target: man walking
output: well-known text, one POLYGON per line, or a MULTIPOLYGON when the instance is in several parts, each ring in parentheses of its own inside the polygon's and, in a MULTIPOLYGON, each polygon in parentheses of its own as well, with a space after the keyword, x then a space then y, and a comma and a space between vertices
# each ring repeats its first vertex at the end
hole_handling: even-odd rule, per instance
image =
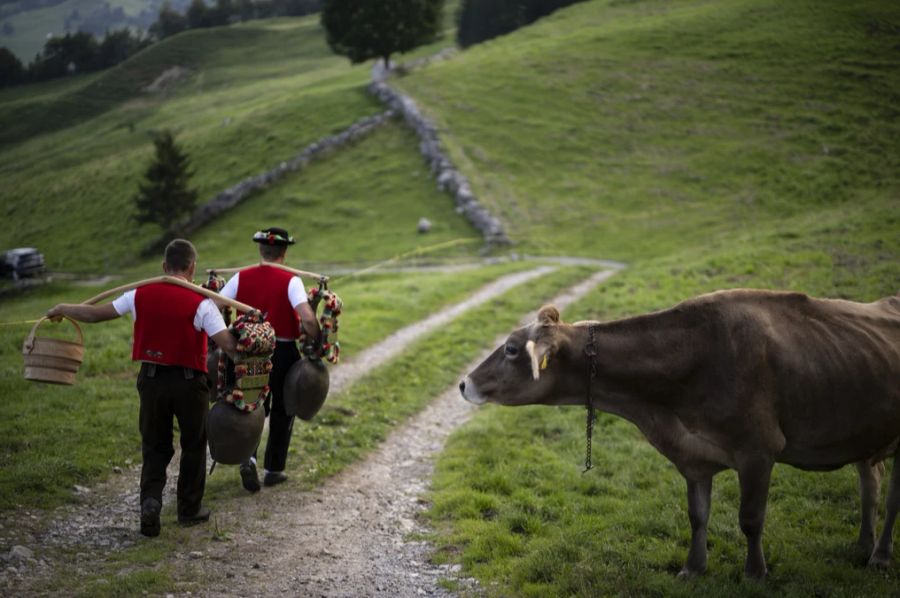
MULTIPOLYGON (((207 443, 206 418, 208 409, 209 387, 206 375, 207 335, 226 353, 235 354, 236 344, 215 304, 209 299, 190 289, 160 281, 125 293, 112 302, 104 305, 60 304, 47 311, 47 316, 56 320, 63 316, 89 323, 110 320, 130 312, 134 321, 132 360, 141 362, 137 383, 140 400, 139 426, 141 435, 143 460, 140 487, 141 512, 140 529, 143 536, 159 536, 163 488, 166 482, 166 469, 173 455, 173 418, 177 419, 180 432, 181 457, 177 488, 178 523, 191 525, 209 520, 210 510, 201 504, 205 488, 207 443)), ((166 247, 163 271, 170 276, 192 281, 198 255, 190 241, 175 239, 166 247)))
MULTIPOLYGON (((302 328, 309 340, 318 339, 320 331, 315 314, 307 301, 307 294, 301 279, 288 271, 264 263, 283 264, 288 246, 296 243, 285 229, 273 227, 255 233, 252 240, 258 244, 263 264, 244 269, 231 278, 221 291, 222 295, 254 306, 266 315, 266 320, 273 326, 276 336, 276 347, 272 358, 273 368, 269 376, 272 403, 266 405, 269 422, 269 432, 264 461, 265 474, 263 480, 263 485, 272 486, 286 481, 285 467, 295 416, 288 416, 284 409, 283 390, 285 376, 292 365, 300 359, 297 343, 302 328)), ((257 492, 260 488, 255 456, 240 466, 243 487, 251 492, 257 492)))

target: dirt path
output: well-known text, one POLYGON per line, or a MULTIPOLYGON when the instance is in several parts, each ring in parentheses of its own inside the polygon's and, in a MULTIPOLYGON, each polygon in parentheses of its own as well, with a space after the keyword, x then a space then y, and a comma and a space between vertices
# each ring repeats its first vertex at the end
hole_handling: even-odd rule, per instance
POLYGON ((503 276, 479 289, 467 299, 444 309, 418 322, 403 328, 342 364, 331 372, 329 393, 336 394, 366 373, 386 363, 395 357, 411 343, 428 333, 448 323, 466 311, 491 299, 496 298, 512 288, 553 272, 557 268, 552 266, 544 266, 503 276))
MULTIPOLYGON (((213 525, 227 533, 228 542, 209 542, 203 551, 176 552, 165 559, 183 580, 198 576, 207 580, 202 596, 300 595, 305 596, 393 596, 450 595, 437 584, 440 579, 458 579, 457 569, 428 564, 428 545, 408 539, 411 533, 421 530, 416 518, 424 507, 418 500, 431 478, 432 462, 448 435, 469 417, 471 407, 459 398, 457 388, 451 387, 419 414, 393 432, 376 452, 308 493, 287 487, 266 488, 261 494, 216 503, 213 525)), ((139 469, 136 465, 93 489, 76 489, 84 503, 59 509, 48 521, 23 509, 0 520, 0 545, 22 545, 34 554, 6 555, 7 564, 0 573, 0 594, 24 594, 54 574, 59 566, 72 563, 89 572, 91 564, 140 541, 135 522, 139 469)), ((410 343, 480 303, 554 270, 550 265, 505 276, 483 287, 467 299, 402 330, 332 372, 332 392, 339 392, 371 369, 388 362, 410 343)), ((614 272, 602 270, 552 300, 561 309, 584 295, 614 272)), ((177 474, 175 458, 172 464, 168 489, 171 493, 177 474)), ((462 587, 474 587, 474 580, 460 579, 462 587)), ((532 312, 522 322, 535 318, 532 312)), ((473 361, 474 367, 486 354, 473 361)))
MULTIPOLYGON (((474 580, 459 577, 458 568, 429 564, 429 545, 406 538, 423 531, 417 517, 426 506, 419 501, 431 478, 434 460, 450 433, 467 420, 475 407, 461 399, 455 385, 446 390, 424 410, 393 432, 374 454, 343 471, 314 491, 299 493, 288 491, 273 493, 266 507, 274 513, 286 513, 284 520, 255 522, 239 535, 246 537, 262 532, 266 541, 230 550, 233 555, 255 549, 255 558, 265 565, 258 569, 246 568, 229 579, 223 579, 208 589, 208 596, 296 595, 323 597, 389 596, 394 597, 453 596, 438 585, 440 579, 454 579, 463 587, 476 589, 474 580)), ((614 272, 605 271, 596 273, 552 300, 561 310, 582 297, 614 272)), ((240 559, 228 558, 224 552, 210 555, 204 564, 210 574, 237 564, 240 559)), ((504 338, 504 334, 465 368, 460 377, 482 361, 504 338)), ((522 318, 521 326, 535 319, 535 311, 522 318)))

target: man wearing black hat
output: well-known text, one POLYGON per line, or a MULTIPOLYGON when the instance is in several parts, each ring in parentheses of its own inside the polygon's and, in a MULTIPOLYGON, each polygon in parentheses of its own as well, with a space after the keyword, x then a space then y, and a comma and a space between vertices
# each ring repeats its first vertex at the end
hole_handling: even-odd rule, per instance
MULTIPOLYGON (((276 336, 276 348, 272 358, 273 368, 269 376, 272 403, 266 405, 269 422, 269 434, 265 453, 263 485, 270 486, 286 481, 285 466, 295 416, 288 416, 284 409, 283 394, 284 379, 291 366, 301 358, 296 342, 303 329, 308 339, 317 339, 320 332, 315 314, 307 301, 307 294, 301 279, 292 273, 269 264, 284 264, 287 246, 296 242, 284 229, 273 227, 255 233, 252 240, 258 244, 263 263, 240 271, 222 288, 221 295, 252 305, 266 314, 266 320, 273 326, 276 336)), ((260 489, 255 456, 240 467, 242 483, 247 491, 255 492, 260 489)))

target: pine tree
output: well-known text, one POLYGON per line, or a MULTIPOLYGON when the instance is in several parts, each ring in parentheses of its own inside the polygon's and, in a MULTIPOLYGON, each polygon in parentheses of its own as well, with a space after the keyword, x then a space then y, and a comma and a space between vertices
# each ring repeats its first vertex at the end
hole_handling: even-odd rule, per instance
POLYGON ((194 208, 197 197, 197 190, 188 188, 188 181, 194 173, 189 170, 189 158, 176 143, 172 133, 166 130, 158 133, 154 139, 155 151, 155 161, 146 169, 145 182, 139 185, 139 192, 134 198, 137 209, 136 220, 140 223, 154 223, 160 225, 166 232, 174 232, 176 224, 184 214, 190 213, 194 208))

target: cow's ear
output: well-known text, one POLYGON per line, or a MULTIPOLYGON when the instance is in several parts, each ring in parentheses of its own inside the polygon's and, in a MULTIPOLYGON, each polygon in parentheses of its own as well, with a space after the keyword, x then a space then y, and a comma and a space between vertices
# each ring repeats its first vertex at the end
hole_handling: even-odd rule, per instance
POLYGON ((560 321, 560 314, 556 307, 552 305, 543 306, 538 313, 538 323, 542 326, 550 326, 558 324, 560 321))
POLYGON ((555 346, 546 342, 536 342, 532 340, 528 340, 525 346, 530 358, 532 369, 533 379, 538 380, 540 376, 540 371, 547 368, 551 354, 555 351, 555 346))

